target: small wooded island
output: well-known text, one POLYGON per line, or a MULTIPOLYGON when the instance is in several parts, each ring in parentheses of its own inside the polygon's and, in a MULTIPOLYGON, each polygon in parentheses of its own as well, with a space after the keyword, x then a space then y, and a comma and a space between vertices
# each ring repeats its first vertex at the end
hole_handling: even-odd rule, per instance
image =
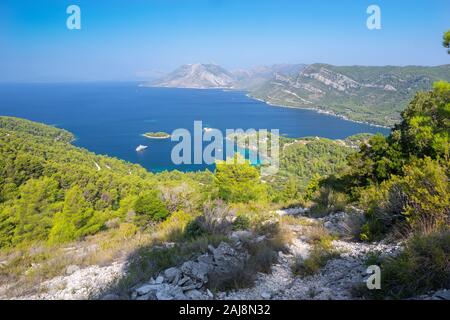
POLYGON ((172 136, 168 133, 164 132, 147 132, 149 133, 144 133, 143 136, 152 139, 166 139, 171 137, 172 136))

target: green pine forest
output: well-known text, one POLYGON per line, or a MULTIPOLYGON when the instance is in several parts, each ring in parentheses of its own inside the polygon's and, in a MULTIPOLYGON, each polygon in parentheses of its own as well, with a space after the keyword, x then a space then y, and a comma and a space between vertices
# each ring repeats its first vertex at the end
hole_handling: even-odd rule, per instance
MULTIPOLYGON (((158 173, 150 173, 140 166, 110 157, 98 155, 72 145, 74 135, 64 130, 18 118, 0 116, 0 254, 6 256, 20 251, 14 266, 0 269, 0 281, 18 279, 34 262, 49 259, 52 251, 57 252, 63 245, 91 241, 111 244, 136 241, 136 246, 141 245, 143 237, 157 235, 163 240, 185 241, 208 236, 208 229, 201 222, 205 209, 219 204, 237 211, 236 228, 245 228, 263 219, 262 214, 281 207, 300 206, 311 208, 310 215, 319 216, 353 207, 364 210, 365 220, 356 235, 358 241, 377 241, 385 238, 408 242, 400 257, 380 262, 385 271, 386 283, 376 297, 408 297, 450 284, 450 83, 438 80, 431 91, 417 93, 402 113, 401 120, 387 137, 380 135, 360 135, 341 140, 334 140, 312 137, 293 139, 281 138, 280 171, 274 176, 261 178, 258 168, 247 163, 227 165, 218 162, 215 172, 206 171, 189 173, 175 171, 158 173), (32 256, 30 251, 37 248, 47 248, 42 255, 32 256), (426 279, 416 276, 424 273, 428 275, 426 279)), ((40 279, 53 274, 48 271, 40 274, 40 279)))

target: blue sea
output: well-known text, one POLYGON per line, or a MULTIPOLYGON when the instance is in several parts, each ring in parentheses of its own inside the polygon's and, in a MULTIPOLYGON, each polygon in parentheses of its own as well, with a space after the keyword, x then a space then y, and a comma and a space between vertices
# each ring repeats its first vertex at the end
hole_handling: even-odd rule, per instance
POLYGON ((192 132, 194 120, 201 120, 204 127, 217 128, 225 133, 225 129, 279 129, 281 135, 288 137, 320 136, 335 139, 366 132, 389 134, 388 129, 348 121, 332 116, 318 113, 311 110, 305 110, 270 106, 262 102, 247 97, 245 92, 217 90, 206 90, 139 87, 138 83, 74 83, 69 84, 0 84, 0 115, 14 116, 44 123, 69 130, 76 136, 74 144, 99 154, 108 155, 139 164, 153 172, 168 170, 195 171, 214 167, 205 165, 174 165, 171 160, 171 150, 178 143, 168 139, 160 140, 144 138, 141 134, 151 131, 164 131, 169 133, 178 128, 185 128, 192 132), (141 144, 149 147, 144 151, 136 152, 136 147, 141 144))

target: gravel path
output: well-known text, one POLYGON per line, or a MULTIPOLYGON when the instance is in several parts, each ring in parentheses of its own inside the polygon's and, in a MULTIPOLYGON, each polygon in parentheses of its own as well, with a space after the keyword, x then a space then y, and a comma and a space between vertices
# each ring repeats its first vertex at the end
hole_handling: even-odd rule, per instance
POLYGON ((308 256, 310 245, 304 241, 296 238, 290 248, 290 254, 279 253, 279 262, 273 266, 271 274, 259 274, 254 287, 230 292, 228 294, 222 293, 218 295, 219 299, 239 300, 256 299, 266 299, 297 300, 301 299, 338 300, 352 299, 351 289, 358 283, 362 283, 367 275, 364 263, 366 255, 370 252, 380 252, 383 254, 392 254, 398 251, 401 247, 395 245, 373 244, 369 244, 345 241, 333 241, 333 247, 341 253, 339 257, 329 261, 317 274, 310 276, 302 277, 294 275, 291 270, 291 266, 294 261, 296 255, 301 255, 303 259, 308 256))

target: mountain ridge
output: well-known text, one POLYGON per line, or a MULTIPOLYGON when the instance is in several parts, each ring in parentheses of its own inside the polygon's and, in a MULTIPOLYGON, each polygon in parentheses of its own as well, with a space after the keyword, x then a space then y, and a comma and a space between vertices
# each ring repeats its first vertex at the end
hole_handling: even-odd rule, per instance
POLYGON ((211 64, 194 64, 182 66, 163 78, 144 86, 162 87, 213 89, 232 89, 248 91, 249 96, 272 105, 313 109, 345 118, 350 120, 384 126, 394 126, 400 119, 400 114, 412 97, 418 91, 429 90, 434 82, 440 80, 450 81, 450 64, 435 66, 339 66, 323 63, 307 64, 281 64, 229 71, 217 65, 211 64))
POLYGON ((196 88, 200 89, 215 88, 232 88, 233 75, 226 70, 219 66, 214 64, 204 64, 196 63, 194 64, 189 64, 181 66, 166 76, 153 82, 146 84, 146 86, 165 87, 188 88, 196 88))

